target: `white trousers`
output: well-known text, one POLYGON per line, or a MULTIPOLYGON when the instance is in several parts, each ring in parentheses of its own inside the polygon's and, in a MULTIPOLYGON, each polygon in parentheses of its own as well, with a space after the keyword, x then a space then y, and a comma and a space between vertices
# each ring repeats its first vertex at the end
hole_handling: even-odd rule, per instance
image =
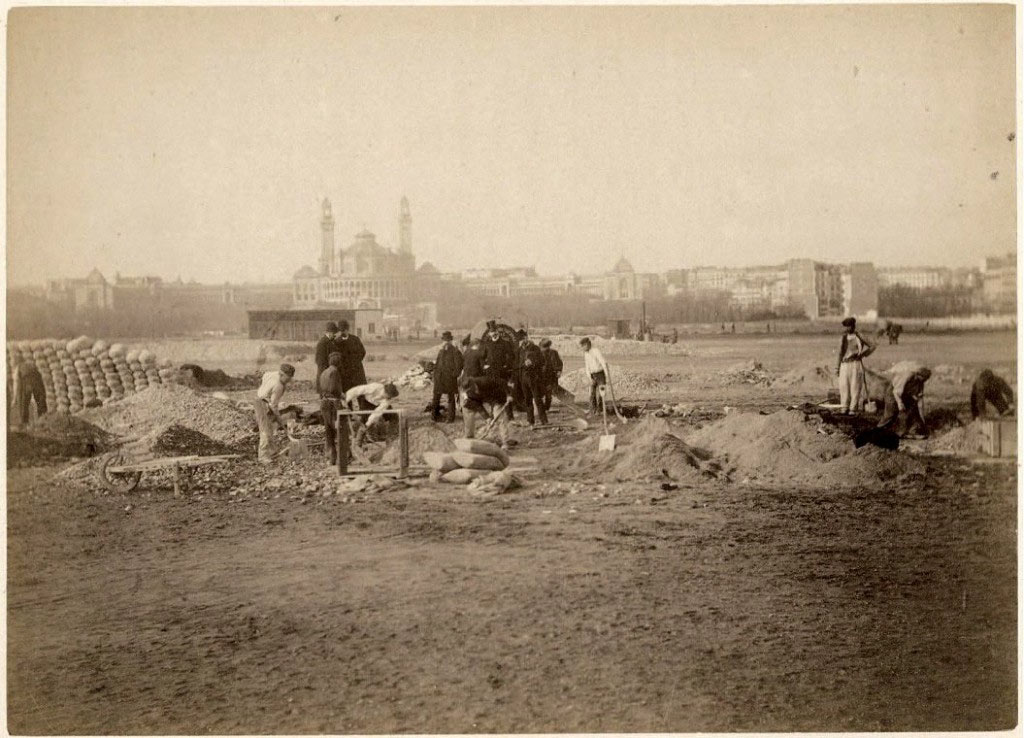
POLYGON ((864 394, 863 389, 866 383, 863 364, 859 361, 841 362, 839 377, 839 385, 841 412, 854 411, 861 411, 867 399, 864 394))

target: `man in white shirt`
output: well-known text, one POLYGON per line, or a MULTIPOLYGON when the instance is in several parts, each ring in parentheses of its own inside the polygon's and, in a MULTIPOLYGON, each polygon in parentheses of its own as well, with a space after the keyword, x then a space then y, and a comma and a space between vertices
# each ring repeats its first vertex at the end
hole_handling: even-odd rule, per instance
MULTIPOLYGON (((373 411, 365 421, 364 433, 379 422, 386 410, 390 409, 391 403, 399 394, 397 387, 392 382, 384 383, 376 382, 359 385, 351 388, 345 394, 345 399, 350 409, 367 410, 373 411)), ((364 434, 360 432, 360 438, 364 434)))
POLYGON ((863 411, 866 400, 865 369, 862 360, 875 350, 875 346, 864 339, 856 330, 856 319, 850 316, 842 321, 844 331, 839 352, 836 372, 839 382, 841 414, 854 414, 863 411))
POLYGON ((609 372, 607 364, 601 352, 593 346, 589 336, 580 340, 580 345, 583 349, 584 353, 585 370, 591 380, 590 403, 590 412, 596 412, 600 410, 598 403, 598 388, 606 385, 609 372))
POLYGON ((263 463, 271 463, 274 455, 273 440, 274 429, 273 424, 284 425, 278 413, 280 402, 287 386, 293 379, 296 370, 291 364, 282 364, 278 370, 265 372, 254 403, 254 410, 259 433, 258 462, 263 463))

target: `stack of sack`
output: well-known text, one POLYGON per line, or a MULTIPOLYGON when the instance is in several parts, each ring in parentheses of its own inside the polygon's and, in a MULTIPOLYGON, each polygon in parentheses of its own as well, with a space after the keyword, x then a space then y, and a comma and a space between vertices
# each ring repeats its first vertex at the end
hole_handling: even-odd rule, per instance
POLYGON ((454 444, 457 450, 450 452, 423 452, 423 460, 432 469, 431 480, 457 484, 467 484, 480 477, 496 472, 502 472, 509 466, 510 458, 506 452, 497 445, 488 441, 476 439, 455 439, 454 444))
POLYGON ((8 371, 12 371, 14 365, 26 361, 34 361, 42 377, 48 407, 63 413, 76 413, 86 407, 95 406, 121 399, 127 394, 145 389, 152 384, 179 382, 179 372, 166 359, 158 369, 156 358, 150 351, 129 351, 121 344, 108 345, 106 341, 81 336, 71 341, 49 339, 9 342, 7 346, 8 371))

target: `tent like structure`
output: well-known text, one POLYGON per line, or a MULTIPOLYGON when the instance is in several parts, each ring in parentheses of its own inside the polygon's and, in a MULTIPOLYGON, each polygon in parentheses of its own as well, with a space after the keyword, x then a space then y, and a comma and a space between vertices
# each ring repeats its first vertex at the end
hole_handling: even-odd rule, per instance
POLYGON ((487 322, 493 319, 497 324, 498 329, 500 336, 516 343, 516 329, 506 323, 502 322, 501 318, 496 317, 486 319, 480 321, 471 328, 469 335, 471 339, 481 339, 487 332, 487 322))

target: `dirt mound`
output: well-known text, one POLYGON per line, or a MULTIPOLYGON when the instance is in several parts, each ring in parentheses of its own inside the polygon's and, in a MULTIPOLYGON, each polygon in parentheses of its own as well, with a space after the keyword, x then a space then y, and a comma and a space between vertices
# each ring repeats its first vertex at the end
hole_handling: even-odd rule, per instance
POLYGON ((952 429, 940 436, 929 441, 927 445, 928 451, 943 454, 962 455, 966 456, 979 454, 987 440, 982 431, 980 422, 975 421, 965 426, 952 429))
MULTIPOLYGON (((617 398, 652 392, 662 389, 662 383, 657 379, 646 374, 638 373, 617 365, 610 365, 611 380, 614 392, 617 398)), ((559 384, 566 389, 584 399, 589 396, 591 381, 585 370, 581 368, 563 375, 560 379, 559 384)))
MULTIPOLYGON (((662 356, 671 355, 676 356, 689 355, 690 351, 681 344, 641 341, 626 339, 607 339, 597 336, 590 335, 593 346, 599 349, 605 357, 614 356, 662 356)), ((579 342, 583 336, 559 334, 547 336, 552 342, 552 348, 558 351, 563 357, 582 354, 579 342)), ((532 338, 537 342, 545 336, 537 335, 532 338)))
MULTIPOLYGON (((409 460, 411 464, 419 465, 424 463, 423 453, 433 451, 454 451, 455 447, 451 439, 437 426, 433 424, 409 429, 409 460)), ((399 445, 397 439, 390 442, 379 459, 380 463, 386 465, 397 465, 399 461, 399 445)))
POLYGON ((818 422, 810 421, 803 413, 796 411, 784 411, 766 415, 751 413, 733 413, 687 437, 688 442, 709 452, 726 462, 729 469, 740 482, 746 479, 773 484, 791 484, 826 489, 838 487, 865 486, 894 478, 902 474, 920 472, 920 464, 905 454, 870 448, 855 450, 850 440, 818 422))
POLYGON ((665 420, 646 416, 641 422, 625 426, 615 426, 616 448, 613 452, 599 451, 597 437, 589 437, 577 444, 574 452, 566 455, 568 467, 575 470, 598 472, 603 478, 610 477, 620 480, 647 480, 651 479, 693 481, 706 477, 718 476, 720 466, 710 458, 710 454, 690 446, 675 434, 665 420))
POLYGON ((723 386, 743 384, 770 386, 773 382, 774 376, 757 361, 749 360, 731 366, 715 374, 713 378, 716 385, 723 386))
POLYGON ((125 452, 134 458, 140 459, 150 456, 215 455, 237 453, 238 449, 215 440, 196 430, 176 424, 171 424, 153 431, 140 439, 124 447, 125 452))
POLYGON ((200 432, 215 441, 232 446, 251 441, 255 433, 255 420, 252 414, 245 412, 234 405, 197 392, 181 385, 170 384, 150 387, 147 391, 136 393, 118 402, 85 411, 80 416, 110 432, 133 438, 145 436, 174 424, 200 432))
POLYGON ((109 433, 93 424, 79 417, 61 413, 48 413, 37 418, 26 430, 28 434, 37 437, 57 440, 68 443, 76 443, 85 446, 92 446, 101 451, 109 447, 113 439, 109 433))
POLYGON ((799 387, 816 391, 827 390, 835 386, 836 382, 834 369, 826 365, 811 364, 793 369, 779 376, 775 381, 776 386, 789 387, 799 387))
POLYGON ((50 413, 40 417, 23 431, 7 433, 7 460, 8 468, 28 466, 60 459, 92 456, 102 453, 115 445, 115 440, 109 433, 78 417, 65 414, 50 413))

